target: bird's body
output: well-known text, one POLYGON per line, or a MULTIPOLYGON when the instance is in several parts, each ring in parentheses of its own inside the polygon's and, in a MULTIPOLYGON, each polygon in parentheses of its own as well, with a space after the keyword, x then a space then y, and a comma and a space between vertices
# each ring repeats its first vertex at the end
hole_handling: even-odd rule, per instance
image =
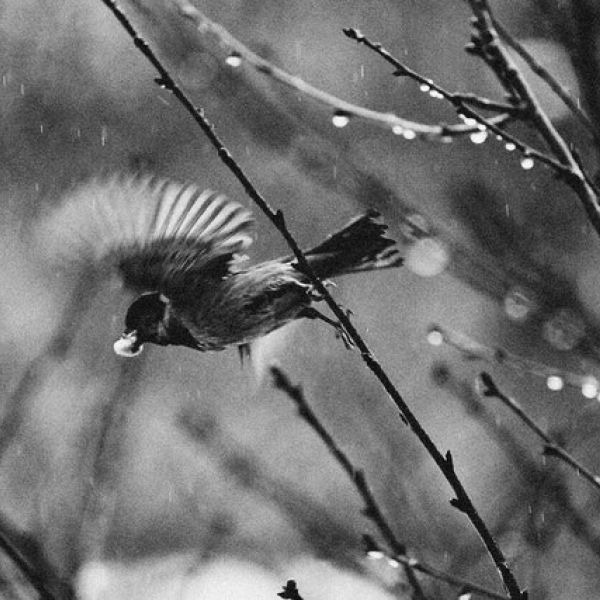
MULTIPOLYGON (((228 346, 242 347, 297 318, 318 316, 331 323, 310 306, 316 297, 309 278, 298 269, 292 257, 284 257, 247 267, 241 254, 252 243, 253 221, 251 214, 239 204, 213 192, 157 178, 132 176, 93 181, 76 189, 59 211, 59 221, 69 225, 76 251, 81 258, 114 266, 121 272, 126 286, 140 294, 127 311, 124 335, 115 344, 115 352, 127 356, 137 355, 145 342, 163 345, 184 345, 202 351, 223 349, 228 346)), ((401 261, 393 241, 383 236, 386 226, 377 222, 378 213, 368 211, 306 253, 308 263, 319 278, 398 265, 401 261)))
POLYGON ((301 311, 311 303, 311 286, 301 281, 306 279, 287 262, 270 261, 224 277, 216 286, 208 285, 198 293, 193 309, 190 311, 185 300, 180 303, 175 298, 171 303, 173 313, 189 331, 203 350, 218 350, 230 345, 247 344, 296 318, 301 311))

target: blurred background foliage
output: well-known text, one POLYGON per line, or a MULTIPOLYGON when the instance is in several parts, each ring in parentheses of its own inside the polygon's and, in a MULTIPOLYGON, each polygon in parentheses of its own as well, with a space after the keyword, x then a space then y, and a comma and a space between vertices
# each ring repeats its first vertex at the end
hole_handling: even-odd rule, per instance
MULTIPOLYGON (((60 238, 43 229, 50 213, 71 186, 96 174, 144 170, 218 189, 250 206, 250 201, 177 102, 152 82, 155 74, 98 0, 0 2, 0 173, 1 246, 0 291, 2 418, 0 425, 0 511, 2 526, 55 590, 72 580, 83 598, 271 598, 290 577, 295 578, 305 599, 410 597, 402 572, 365 557, 360 535, 374 532, 350 483, 284 394, 273 389, 267 367, 274 360, 303 386, 309 403, 356 466, 362 468, 397 535, 416 557, 499 591, 498 576, 470 526, 450 505, 448 487, 354 352, 347 351, 328 328, 308 321, 291 325, 258 342, 251 364, 241 367, 235 350, 203 355, 183 349, 151 347, 135 361, 120 360, 111 350, 130 299, 114 279, 88 269, 71 269, 53 259, 60 238)), ((235 158, 273 206, 283 210, 294 234, 308 247, 366 207, 378 208, 408 256, 417 241, 406 230, 407 218, 420 222, 451 256, 447 269, 432 278, 407 268, 340 279, 334 296, 354 313, 354 321, 440 448, 451 449, 460 475, 519 578, 535 599, 596 598, 600 579, 599 499, 596 491, 553 459, 543 459, 538 442, 503 408, 477 396, 473 383, 483 366, 583 463, 599 473, 600 404, 571 385, 552 393, 538 374, 466 359, 450 346, 432 347, 425 338, 431 322, 457 330, 481 342, 571 372, 600 377, 596 330, 600 318, 599 243, 573 193, 541 165, 523 171, 518 157, 491 138, 484 143, 408 140, 362 121, 335 129, 328 109, 248 69, 229 67, 218 41, 199 36, 167 0, 127 0, 122 6, 211 120, 235 158), (529 318, 511 320, 505 308, 516 293, 529 318), (551 322, 561 308, 567 321, 551 322)), ((348 101, 424 122, 455 122, 453 111, 408 80, 391 77, 389 66, 343 36, 342 27, 358 27, 416 70, 450 89, 499 98, 502 90, 482 63, 462 52, 470 34, 467 3, 440 1, 206 0, 196 5, 265 59, 348 101)), ((576 30, 579 6, 596 12, 589 36, 597 41, 600 12, 581 0, 570 3, 494 1, 498 16, 575 95, 592 90, 564 40, 576 30)), ((596 162, 591 142, 547 88, 535 85, 543 105, 592 170, 596 162)), ((257 215, 259 235, 251 255, 256 260, 289 252, 263 215, 257 215)), ((33 597, 9 559, 0 558, 2 596, 33 597)), ((423 579, 429 598, 457 597, 446 585, 423 579)))

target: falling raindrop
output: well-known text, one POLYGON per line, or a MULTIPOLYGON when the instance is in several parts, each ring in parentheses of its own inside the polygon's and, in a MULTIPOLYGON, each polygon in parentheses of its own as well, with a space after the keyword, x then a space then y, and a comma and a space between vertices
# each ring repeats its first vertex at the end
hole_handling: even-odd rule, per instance
POLYGON ((483 130, 483 131, 480 130, 470 134, 470 139, 472 143, 476 144, 480 144, 484 143, 487 139, 488 135, 487 131, 483 130))
POLYGON ((25 95, 25 86, 22 82, 20 85, 20 95, 23 96, 25 95))
POLYGON ((225 60, 226 64, 234 68, 241 66, 242 62, 242 58, 239 52, 233 52, 229 54, 225 60))
POLYGON ((347 126, 350 120, 350 116, 347 112, 339 110, 340 111, 336 111, 332 118, 332 122, 335 127, 340 128, 347 126))
POLYGON ((106 125, 101 126, 101 133, 100 138, 102 147, 103 146, 105 146, 107 141, 108 135, 108 129, 106 125))
POLYGON ((535 163, 534 162, 533 158, 526 156, 522 158, 520 163, 522 168, 525 170, 529 170, 533 168, 535 163))

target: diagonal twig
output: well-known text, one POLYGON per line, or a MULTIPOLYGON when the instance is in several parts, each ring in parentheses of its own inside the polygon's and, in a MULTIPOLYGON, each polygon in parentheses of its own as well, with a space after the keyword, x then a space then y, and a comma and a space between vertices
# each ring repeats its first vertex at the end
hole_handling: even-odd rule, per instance
POLYGON ((566 178, 572 174, 569 167, 547 154, 537 150, 503 129, 491 120, 473 109, 470 105, 473 104, 471 97, 462 93, 450 92, 432 80, 418 73, 397 59, 378 42, 374 42, 357 29, 348 28, 343 30, 346 36, 360 44, 363 44, 378 54, 396 69, 393 75, 401 77, 408 77, 423 85, 427 85, 430 89, 434 90, 443 98, 450 102, 463 117, 474 120, 484 128, 499 136, 504 141, 511 144, 523 154, 536 159, 552 168, 558 174, 566 178))
POLYGON ((474 33, 472 38, 474 53, 482 58, 494 73, 510 95, 525 103, 529 119, 555 156, 566 169, 562 174, 566 182, 578 196, 594 229, 600 236, 600 205, 597 191, 588 176, 584 172, 569 146, 559 133, 541 106, 536 96, 501 42, 493 21, 493 16, 487 0, 467 0, 474 15, 473 25, 474 33))
POLYGON ((560 459, 571 467, 580 475, 595 487, 600 490, 600 477, 595 475, 578 461, 545 432, 526 412, 520 404, 514 399, 508 396, 501 391, 488 373, 482 371, 480 378, 483 384, 483 388, 482 392, 485 397, 494 397, 498 399, 518 416, 520 420, 544 442, 543 454, 549 456, 553 456, 560 459))
MULTIPOLYGON (((413 583, 410 578, 411 570, 418 571, 431 577, 445 582, 449 584, 495 600, 505 600, 505 596, 461 578, 449 574, 407 555, 406 546, 398 540, 382 512, 367 481, 363 471, 355 467, 348 456, 339 446, 314 412, 308 402, 301 387, 292 383, 286 373, 279 366, 272 365, 270 369, 275 387, 283 391, 296 405, 300 415, 321 439, 345 472, 357 490, 365 505, 363 514, 373 522, 393 552, 392 559, 403 565, 408 570, 409 582, 413 583)), ((379 549, 370 536, 365 536, 365 541, 370 549, 379 549)))
POLYGON ((540 79, 546 83, 553 92, 557 95, 584 127, 592 136, 596 144, 600 146, 600 130, 597 126, 588 116, 571 95, 544 66, 540 64, 530 52, 515 38, 510 33, 498 18, 492 15, 492 22, 496 30, 502 39, 514 50, 518 53, 528 66, 540 79))
POLYGON ((316 290, 327 304, 359 351, 363 360, 382 385, 398 412, 398 416, 410 427, 432 458, 450 485, 455 495, 450 502, 453 507, 465 514, 474 527, 491 557, 512 600, 523 600, 524 596, 503 554, 456 473, 451 453, 442 454, 409 407, 350 319, 346 311, 337 304, 323 283, 313 271, 299 245, 287 226, 282 212, 273 210, 266 200, 258 191, 216 134, 212 125, 206 118, 203 110, 198 108, 175 81, 161 61, 147 43, 140 35, 114 0, 101 0, 112 13, 131 38, 138 49, 160 74, 156 81, 159 85, 173 94, 202 130, 218 153, 219 157, 240 183, 248 195, 273 224, 285 240, 296 257, 299 269, 304 272, 316 290))

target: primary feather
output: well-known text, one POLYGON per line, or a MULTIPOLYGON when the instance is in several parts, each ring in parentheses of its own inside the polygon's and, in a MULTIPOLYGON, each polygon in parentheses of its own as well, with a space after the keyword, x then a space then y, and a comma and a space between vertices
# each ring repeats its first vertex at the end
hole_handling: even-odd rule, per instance
POLYGON ((250 212, 240 204, 210 190, 202 191, 194 184, 181 184, 168 180, 150 176, 118 176, 107 179, 97 178, 80 186, 70 193, 59 213, 73 234, 70 239, 78 247, 74 250, 82 257, 91 258, 98 263, 108 263, 120 271, 126 284, 136 291, 158 290, 171 297, 191 294, 208 279, 217 280, 228 274, 235 257, 252 243, 254 221, 250 212))

